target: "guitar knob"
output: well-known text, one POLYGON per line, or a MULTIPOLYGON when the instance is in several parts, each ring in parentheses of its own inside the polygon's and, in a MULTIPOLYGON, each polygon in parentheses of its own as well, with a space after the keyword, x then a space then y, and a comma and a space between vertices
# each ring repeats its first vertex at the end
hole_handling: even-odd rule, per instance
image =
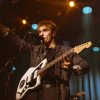
POLYGON ((22 80, 20 83, 19 88, 22 88, 24 86, 25 80, 22 80))

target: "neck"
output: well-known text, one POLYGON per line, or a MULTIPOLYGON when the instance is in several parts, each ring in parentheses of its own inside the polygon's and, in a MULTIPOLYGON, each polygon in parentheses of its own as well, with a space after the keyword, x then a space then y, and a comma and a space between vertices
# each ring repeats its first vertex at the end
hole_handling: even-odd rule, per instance
POLYGON ((56 43, 54 39, 49 43, 44 45, 48 48, 55 48, 56 47, 56 43))

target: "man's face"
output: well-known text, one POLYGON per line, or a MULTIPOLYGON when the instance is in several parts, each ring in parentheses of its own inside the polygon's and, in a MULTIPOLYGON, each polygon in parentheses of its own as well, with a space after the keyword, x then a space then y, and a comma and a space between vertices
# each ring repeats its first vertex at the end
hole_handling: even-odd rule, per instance
POLYGON ((40 26, 38 30, 39 37, 40 36, 43 40, 43 42, 48 43, 53 39, 54 35, 54 32, 53 34, 51 30, 48 26, 42 25, 44 26, 40 26))

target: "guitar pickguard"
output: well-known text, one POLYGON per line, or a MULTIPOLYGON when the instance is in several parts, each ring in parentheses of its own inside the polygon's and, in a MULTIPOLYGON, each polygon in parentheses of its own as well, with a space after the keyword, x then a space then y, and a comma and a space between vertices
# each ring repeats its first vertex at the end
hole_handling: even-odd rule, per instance
POLYGON ((19 83, 16 94, 16 99, 19 100, 25 95, 28 90, 33 89, 40 85, 41 83, 41 77, 42 76, 38 75, 38 70, 44 67, 45 67, 46 63, 47 63, 47 59, 44 59, 38 66, 29 68, 25 74, 24 74, 19 83))

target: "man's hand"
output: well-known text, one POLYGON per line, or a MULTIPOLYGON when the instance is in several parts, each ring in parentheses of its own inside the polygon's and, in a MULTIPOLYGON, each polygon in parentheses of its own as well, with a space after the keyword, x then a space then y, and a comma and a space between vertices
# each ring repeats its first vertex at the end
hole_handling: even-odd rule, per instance
POLYGON ((0 24, 0 36, 7 36, 10 30, 10 29, 6 27, 1 23, 0 24))
POLYGON ((70 59, 68 58, 64 59, 63 60, 63 65, 64 63, 63 68, 69 69, 68 68, 71 63, 70 59))
POLYGON ((74 74, 78 75, 82 73, 82 68, 78 65, 74 65, 73 68, 74 74))

